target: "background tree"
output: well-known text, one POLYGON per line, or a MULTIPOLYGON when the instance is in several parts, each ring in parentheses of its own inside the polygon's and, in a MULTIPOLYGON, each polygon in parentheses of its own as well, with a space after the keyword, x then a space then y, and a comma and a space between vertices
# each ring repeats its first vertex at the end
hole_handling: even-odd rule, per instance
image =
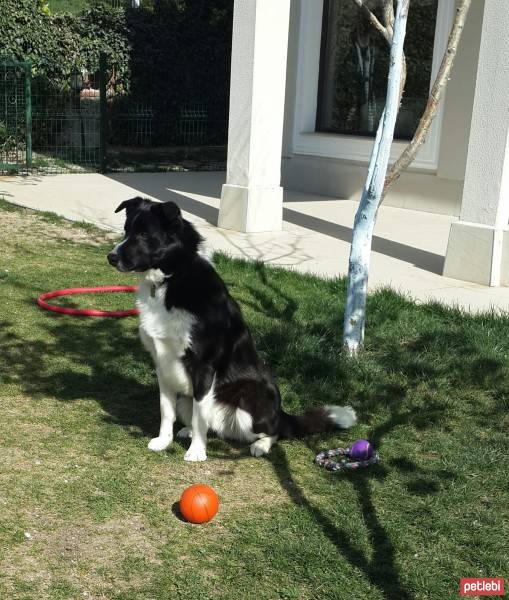
MULTIPOLYGON (((347 302, 345 310, 343 340, 350 354, 356 354, 362 345, 364 338, 366 301, 372 237, 378 209, 389 188, 414 159, 425 140, 430 125, 436 113, 450 75, 465 22, 472 0, 460 0, 441 65, 430 93, 427 104, 413 137, 386 176, 394 129, 389 130, 392 121, 386 122, 388 112, 396 118, 404 88, 404 74, 406 70, 402 65, 394 65, 393 53, 396 40, 397 13, 401 13, 401 0, 398 0, 396 17, 392 19, 392 0, 381 0, 384 12, 384 25, 366 5, 364 0, 352 0, 367 13, 371 24, 391 43, 391 59, 386 104, 386 108, 379 124, 367 177, 354 223, 348 275, 347 302), (396 76, 394 70, 397 66, 401 72, 398 81, 398 94, 390 87, 395 85, 396 76)), ((406 0, 404 13, 408 12, 409 0, 406 0)), ((397 59, 403 64, 403 55, 397 59)))
POLYGON ((383 190, 401 95, 401 87, 403 71, 403 47, 410 0, 397 0, 397 6, 394 20, 386 101, 385 109, 380 120, 368 169, 368 173, 355 219, 349 265, 347 301, 345 312, 344 329, 344 342, 351 353, 356 353, 363 338, 367 287, 372 236, 378 207, 383 190))

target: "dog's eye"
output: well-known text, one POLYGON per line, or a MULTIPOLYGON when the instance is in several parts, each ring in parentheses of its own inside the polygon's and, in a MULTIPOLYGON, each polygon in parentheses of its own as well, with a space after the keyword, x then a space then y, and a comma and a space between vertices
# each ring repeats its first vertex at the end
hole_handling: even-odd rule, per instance
POLYGON ((138 235, 142 238, 144 239, 148 238, 148 233, 146 232, 140 232, 138 235))

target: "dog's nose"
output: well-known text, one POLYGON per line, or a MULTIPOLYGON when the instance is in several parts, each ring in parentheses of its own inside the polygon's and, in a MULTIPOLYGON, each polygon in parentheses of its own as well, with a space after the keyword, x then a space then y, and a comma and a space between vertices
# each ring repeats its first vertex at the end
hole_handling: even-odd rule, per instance
POLYGON ((114 252, 110 252, 107 256, 108 262, 113 266, 117 266, 120 260, 118 254, 114 252))

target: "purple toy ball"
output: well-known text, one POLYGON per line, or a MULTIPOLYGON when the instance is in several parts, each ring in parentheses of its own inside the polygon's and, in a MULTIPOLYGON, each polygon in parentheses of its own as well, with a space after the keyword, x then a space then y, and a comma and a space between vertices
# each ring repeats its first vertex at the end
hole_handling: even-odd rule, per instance
POLYGON ((349 456, 351 460, 357 461, 361 461, 370 459, 373 455, 374 451, 373 447, 368 440, 362 439, 357 439, 352 445, 349 452, 349 456))

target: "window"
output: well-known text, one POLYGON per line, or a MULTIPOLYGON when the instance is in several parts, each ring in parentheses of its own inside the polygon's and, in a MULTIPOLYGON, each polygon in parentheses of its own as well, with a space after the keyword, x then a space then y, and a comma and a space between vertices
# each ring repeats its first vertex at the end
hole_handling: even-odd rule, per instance
MULTIPOLYGON (((351 0, 325 0, 323 8, 322 35, 316 118, 316 131, 356 136, 374 136, 385 104, 389 58, 389 46, 380 33, 370 24, 362 10, 351 0)), ((407 63, 407 77, 403 99, 395 130, 395 139, 411 140, 426 105, 432 72, 435 30, 439 0, 420 0, 410 5, 405 44, 405 52, 407 63)), ((366 5, 382 20, 379 0, 365 0, 366 5)))

